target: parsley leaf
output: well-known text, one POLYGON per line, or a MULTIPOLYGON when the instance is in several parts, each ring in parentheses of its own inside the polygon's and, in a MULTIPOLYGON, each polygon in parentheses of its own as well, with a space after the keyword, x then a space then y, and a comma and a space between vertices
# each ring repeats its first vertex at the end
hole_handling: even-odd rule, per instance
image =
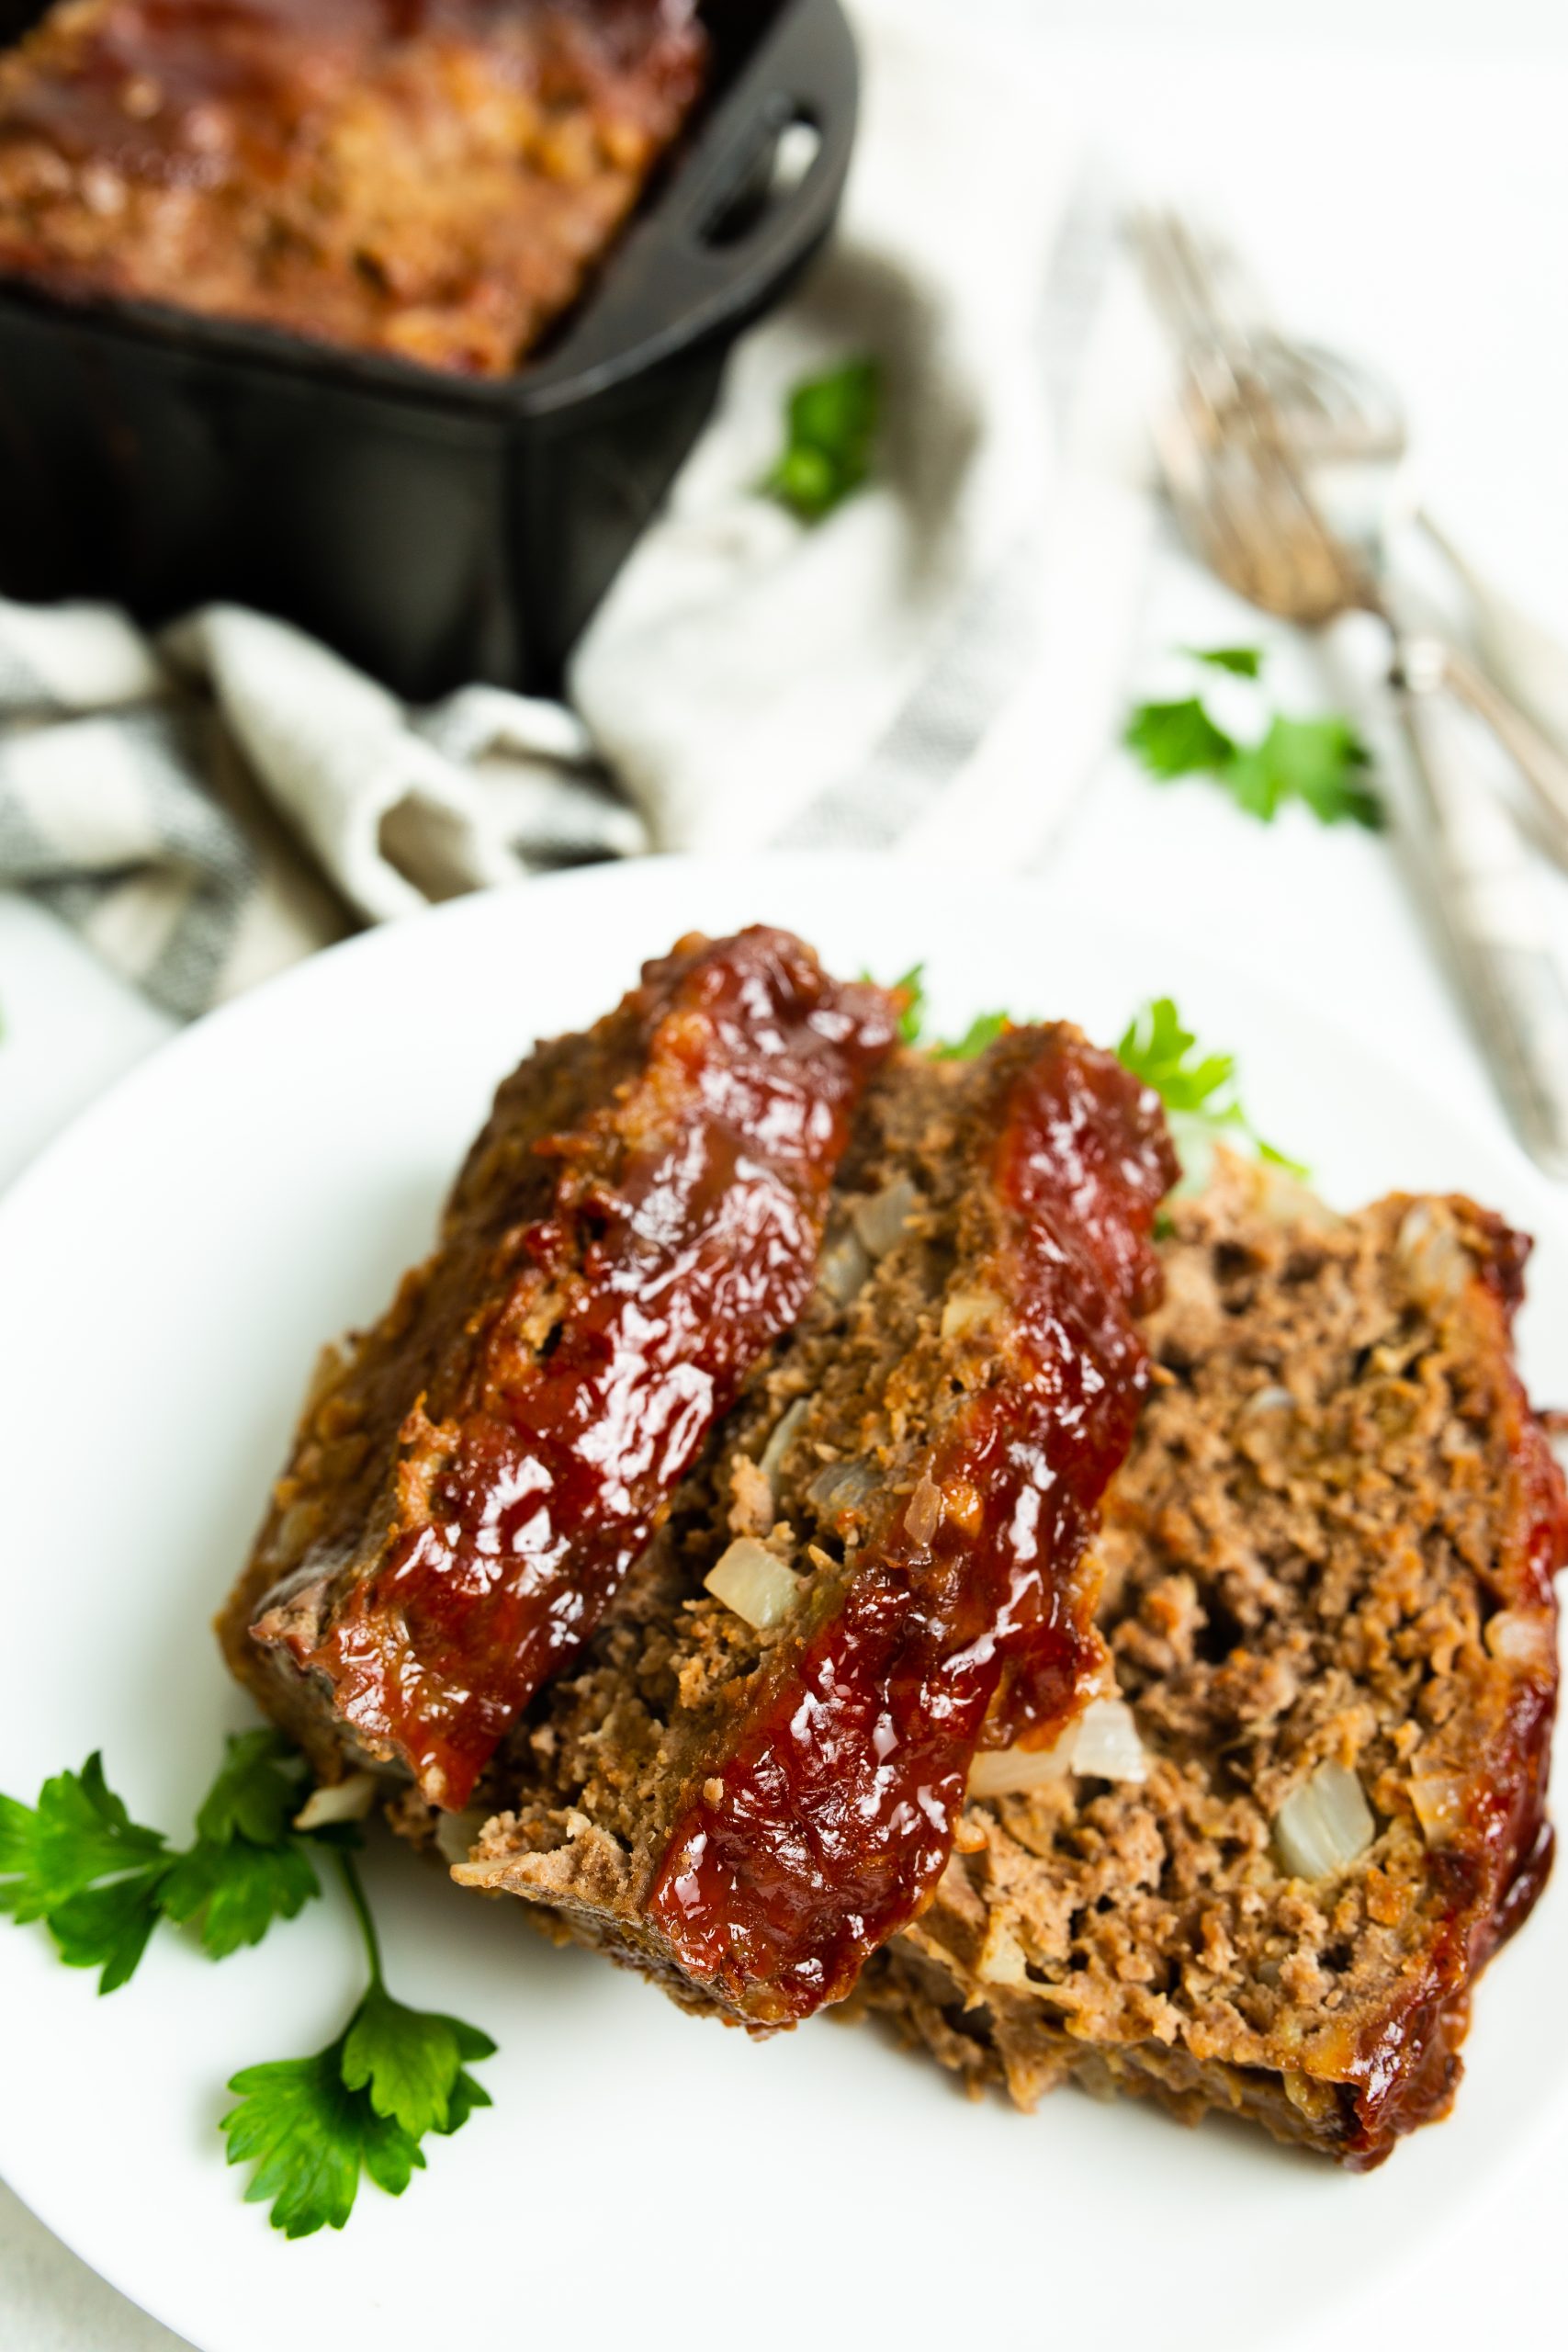
POLYGON ((241 1835, 258 1846, 274 1846, 283 1838, 302 1802, 300 1755, 275 1729, 265 1726, 227 1738, 225 1760, 196 1818, 200 1838, 220 1845, 241 1835))
POLYGON ((362 2169, 390 2194, 400 2195, 424 2158, 415 2142, 395 2123, 377 2116, 368 2100, 344 2085, 341 2061, 346 2037, 342 2037, 314 2057, 262 2064, 240 2071, 228 2085, 241 2100, 222 2120, 229 2164, 254 2162, 257 2167, 244 2192, 246 2201, 272 2201, 271 2224, 291 2239, 344 2226, 353 2209, 362 2169))
POLYGON ((931 1049, 933 1058, 942 1060, 965 1060, 976 1058, 1011 1025, 1010 1015, 1000 1011, 976 1015, 960 1039, 955 1041, 936 1043, 931 1049))
POLYGON ((1234 740, 1216 726, 1197 696, 1179 701, 1145 703, 1134 709, 1124 733, 1124 744, 1136 752, 1150 774, 1163 782, 1200 773, 1222 777, 1240 751, 1234 740))
MULTIPOLYGON (((890 992, 903 1000, 897 1027, 900 1042, 912 1048, 924 1045, 933 1059, 962 1060, 976 1057, 1012 1023, 1011 1015, 999 1012, 977 1014, 961 1038, 955 1041, 925 1041, 923 1034, 928 1010, 927 995, 924 981, 924 963, 918 963, 892 984, 890 992)), ((869 980, 872 975, 863 971, 861 978, 869 980)))
POLYGON ((1234 646, 1207 649, 1186 648, 1193 660, 1235 675, 1255 680, 1260 677, 1264 660, 1262 650, 1257 648, 1234 646))
POLYGON ((1196 1035, 1183 1027, 1173 999, 1162 998, 1150 1001, 1133 1020, 1117 1046, 1118 1057, 1134 1075, 1158 1092, 1168 1110, 1197 1114, 1211 1109, 1215 1096, 1233 1082, 1236 1065, 1232 1055, 1206 1055, 1193 1060, 1196 1035))
POLYGON ((1190 1156, 1200 1166, 1188 1168, 1190 1176, 1198 1174, 1206 1151, 1225 1132, 1242 1136, 1264 1161, 1304 1182, 1310 1170, 1259 1137, 1240 1104, 1235 1087, 1236 1062, 1233 1055, 1200 1053, 1195 1034, 1184 1026, 1173 1000, 1168 997, 1151 1001, 1133 1018, 1117 1046, 1118 1057, 1132 1074, 1158 1093, 1170 1114, 1179 1148, 1196 1146, 1190 1156))
POLYGON ((99 1995, 116 1990, 132 1977, 161 1916, 162 1888, 167 1866, 155 1865, 130 1876, 85 1890, 59 1904, 48 1914, 48 1924, 62 1961, 70 1967, 100 1967, 99 1995))
MULTIPOLYGON (((1275 712, 1258 741, 1243 745, 1213 721, 1201 701, 1193 695, 1179 701, 1142 703, 1131 714, 1122 740, 1157 782, 1204 774, 1221 785, 1243 811, 1269 823, 1289 801, 1302 801, 1325 825, 1347 820, 1375 831, 1385 821, 1382 803, 1368 780, 1371 755, 1352 724, 1341 716, 1295 719, 1275 712)), ((1241 678, 1258 679, 1264 659, 1257 648, 1224 647, 1209 650, 1190 649, 1190 658, 1241 678)))
POLYGON ((881 403, 881 371, 875 360, 861 358, 795 386, 787 403, 785 447, 760 487, 807 524, 821 520, 865 481, 870 469, 881 403))
POLYGON ((1384 822, 1382 803, 1363 779, 1371 763, 1370 752, 1354 729, 1342 717, 1295 720, 1276 715, 1259 744, 1240 753, 1222 779, 1242 808, 1269 822, 1284 802, 1299 798, 1325 825, 1346 820, 1375 831, 1384 822))
POLYGON ((201 1945, 215 1960, 261 1939, 275 1917, 291 1918, 320 1888, 307 1843, 290 1828, 301 1797, 302 1758, 275 1730, 261 1729, 229 1738, 225 1760, 197 1815, 197 1838, 186 1852, 169 1850, 162 1833, 132 1822, 123 1803, 107 1785, 100 1754, 92 1755, 79 1773, 64 1772, 44 1783, 34 1809, 0 1795, 0 1908, 19 1923, 43 1919, 68 1965, 101 1967, 99 1993, 115 1991, 133 1975, 160 1917, 180 1925, 199 1918, 201 1945))
POLYGON ((493 2054, 495 2045, 484 2033, 457 2018, 408 2008, 387 1991, 374 1924, 352 1858, 342 1852, 338 1862, 365 1943, 371 1982, 344 2032, 316 2056, 253 2065, 231 2078, 239 2103, 221 2120, 230 2164, 254 2163, 256 2169, 245 2193, 248 2201, 271 2201, 271 2224, 291 2238, 344 2225, 354 2207, 361 2172, 391 2195, 400 2195, 425 2159, 419 2142, 431 2132, 448 2137, 491 2099, 465 2066, 493 2054))
POLYGON ((897 1032, 901 1043, 912 1046, 919 1043, 923 1026, 926 1010, 923 962, 918 962, 892 985, 891 992, 904 1000, 897 1022, 897 1032))
POLYGON ((261 1940, 275 1918, 291 1919, 321 1890, 307 1839, 293 1831, 292 1821, 303 1800, 304 1759, 283 1736, 268 1726, 227 1738, 225 1760, 197 1815, 197 1840, 177 1861, 161 1890, 164 1915, 180 1925, 200 1917, 200 1940, 209 1956, 217 1960, 261 1940))
POLYGON ((261 1941, 275 1918, 293 1919, 308 1901, 320 1893, 320 1883, 304 1842, 295 1837, 267 1848, 238 1837, 225 1845, 203 1838, 177 1860, 162 1885, 160 1900, 165 1917, 181 1925, 201 1917, 200 1942, 210 1958, 220 1959, 261 1941))
POLYGON ((373 2108, 416 2139, 432 2130, 446 2131, 451 2099, 466 2060, 493 2055, 495 2044, 476 2030, 438 2013, 415 2011, 392 1999, 379 1983, 374 1983, 356 2011, 344 2042, 343 2077, 351 2089, 367 2089, 373 2108))
POLYGON ((35 1809, 6 1797, 0 1798, 0 1912, 9 1912, 18 1924, 47 1917, 59 1905, 104 1879, 145 1871, 164 1851, 162 1834, 131 1822, 124 1804, 106 1786, 100 1753, 94 1752, 79 1773, 64 1772, 44 1782, 35 1809))
POLYGON ((99 1993, 114 1991, 133 1974, 160 1915, 162 1889, 172 1863, 160 1833, 132 1822, 122 1801, 107 1785, 100 1754, 95 1751, 78 1773, 63 1772, 44 1782, 34 1809, 0 1797, 0 1908, 20 1924, 43 1919, 67 1965, 101 1968, 99 1993))

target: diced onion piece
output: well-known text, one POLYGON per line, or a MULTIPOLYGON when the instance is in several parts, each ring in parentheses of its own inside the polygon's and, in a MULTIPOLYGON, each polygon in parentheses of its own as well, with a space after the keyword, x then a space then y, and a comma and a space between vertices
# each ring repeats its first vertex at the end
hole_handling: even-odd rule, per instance
POLYGON ((883 1257, 898 1242, 911 1216, 919 1205, 919 1196, 910 1179, 901 1176, 891 1181, 879 1193, 862 1202, 853 1213, 852 1223, 862 1242, 874 1260, 883 1257))
POLYGON ((762 1544, 749 1536, 734 1540, 704 1580, 706 1590, 758 1631, 770 1631, 790 1614, 797 1599, 802 1579, 762 1544))
POLYGON ((993 1321, 1002 1309, 1003 1302, 996 1293, 983 1290, 953 1291, 943 1303, 940 1335, 945 1341, 957 1339, 993 1321))
POLYGON ((1147 1780, 1148 1764, 1131 1708, 1119 1699, 1096 1699, 1086 1707, 1072 1738, 1071 1767, 1075 1773, 1140 1785, 1147 1780))
POLYGON ((1434 1772, 1413 1775, 1408 1784, 1408 1792, 1427 1847, 1435 1849, 1446 1844, 1462 1825, 1465 1808, 1464 1782, 1453 1773, 1434 1772))
POLYGON ((1290 1171, 1258 1161, 1251 1171, 1258 1209, 1268 1221, 1279 1227, 1306 1226, 1310 1229, 1327 1231, 1338 1229, 1347 1221, 1324 1203, 1306 1184, 1290 1171))
POLYGON ((943 1514, 943 1500, 941 1489, 931 1478, 928 1470, 923 1472, 912 1494, 905 1514, 906 1529, 912 1542, 922 1547, 930 1544, 941 1524, 943 1514))
POLYGON ((1451 1305, 1458 1301, 1474 1269, 1449 1212, 1438 1204, 1420 1200, 1408 1210, 1401 1225, 1394 1247, 1416 1298, 1430 1310, 1451 1305))
POLYGON ((1323 2121, 1337 2112, 1338 2107, 1337 2086, 1318 2080, 1300 2070, 1287 2067, 1281 2070, 1281 2078, 1288 2100, 1301 2112, 1314 2121, 1323 2121))
POLYGON ((1290 1876, 1320 1880, 1345 1869, 1372 1844, 1377 1827, 1358 1776, 1337 1763, 1325 1761, 1286 1801, 1274 1818, 1273 1838, 1280 1860, 1290 1876))
POLYGON ((1553 1643, 1550 1626, 1540 1615, 1531 1611, 1505 1609, 1493 1616, 1485 1627, 1486 1647, 1495 1659, 1549 1679, 1554 1668, 1553 1643))
POLYGON ((488 1816, 482 1807, 457 1813, 442 1813, 437 1817, 434 1833, 435 1844, 443 1858, 454 1868, 466 1862, 484 1826, 488 1816))
POLYGON ((1002 1986, 1026 1985, 1028 1982, 1027 1964, 1024 1951, 1008 1922, 1005 1911, 998 1909, 993 1916, 974 1973, 982 1982, 1002 1986))
POLYGON ((1050 1748, 1014 1747, 977 1754, 970 1770, 968 1794, 979 1797, 1021 1793, 1055 1782, 1072 1773, 1141 1786, 1147 1779, 1148 1762, 1131 1708, 1118 1698, 1094 1699, 1050 1748))
POLYGON ((881 1481, 875 1467, 861 1459, 828 1464, 815 1476, 807 1490, 807 1499, 818 1510, 830 1518, 863 1506, 876 1492, 881 1481))
POLYGON ((1292 1409, 1295 1402, 1289 1389, 1277 1384, 1270 1384, 1257 1389, 1247 1400, 1242 1409, 1247 1415, 1269 1413, 1292 1409))
POLYGON ((340 1781, 315 1788, 294 1820, 294 1828, 307 1833, 334 1824, 361 1820, 367 1815, 374 1803, 377 1790, 376 1777, 367 1771, 355 1772, 340 1781))
POLYGON ((871 1273, 872 1261, 855 1232, 847 1231, 828 1244, 821 1255, 818 1269, 818 1285, 836 1305, 846 1306, 858 1295, 871 1273))
POLYGON ((778 1475, 783 1460, 807 1415, 810 1400, 807 1397, 800 1397, 791 1404, 783 1414, 773 1430, 759 1464, 760 1470, 777 1494, 778 1475))
POLYGON ((1018 1747, 977 1753, 971 1767, 967 1786, 969 1796, 982 1798, 1024 1793, 1065 1780, 1070 1770, 1074 1733, 1070 1731, 1050 1749, 1029 1749, 1018 1747))

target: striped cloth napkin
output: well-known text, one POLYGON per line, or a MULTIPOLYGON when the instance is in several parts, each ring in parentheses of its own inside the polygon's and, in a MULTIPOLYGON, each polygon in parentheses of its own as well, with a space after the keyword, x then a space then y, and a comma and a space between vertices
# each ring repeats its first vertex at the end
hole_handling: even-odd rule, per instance
POLYGON ((1114 206, 1032 87, 901 24, 888 0, 858 10, 867 85, 863 133, 840 236, 793 299, 739 345, 716 414, 579 648, 564 705, 471 685, 432 709, 410 709, 317 642, 260 613, 213 606, 152 639, 103 606, 0 607, 0 882, 35 892, 161 1006, 190 1017, 352 928, 556 865, 654 851, 850 844, 996 859, 1016 868, 1038 860, 1112 728, 1148 531, 1138 424, 1143 323, 1116 249, 1114 206), (800 379, 863 354, 881 363, 884 413, 873 481, 823 522, 808 527, 756 490, 780 447, 787 392, 800 379))

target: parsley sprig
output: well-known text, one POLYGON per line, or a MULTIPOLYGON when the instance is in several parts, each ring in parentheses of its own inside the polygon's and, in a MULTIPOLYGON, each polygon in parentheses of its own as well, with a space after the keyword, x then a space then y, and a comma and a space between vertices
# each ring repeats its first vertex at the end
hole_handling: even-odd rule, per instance
POLYGON ((321 1888, 306 1841, 291 1826, 303 1796, 304 1760, 278 1733, 264 1728, 229 1738, 223 1764, 197 1815, 195 1840, 185 1850, 170 1849, 162 1832, 132 1821, 125 1804, 107 1784, 101 1755, 95 1751, 79 1772, 65 1771, 44 1782, 34 1807, 0 1794, 0 1909, 19 1924, 43 1920, 67 1965, 100 1968, 99 1994, 115 1991, 132 1978, 160 1918, 182 1925, 198 1922, 201 1946, 215 1960, 260 1940, 275 1918, 292 1918, 321 1888))
MULTIPOLYGON (((1382 803, 1368 781, 1371 756, 1355 728, 1341 715, 1300 719, 1274 712, 1258 740, 1245 745, 1218 725, 1197 695, 1139 705, 1132 712, 1122 739, 1153 778, 1163 783, 1201 774, 1222 785, 1241 810, 1269 823, 1288 802, 1299 801, 1326 825, 1348 820, 1375 831, 1383 823, 1382 803)), ((1191 652, 1192 659, 1243 679, 1258 680, 1264 655, 1255 648, 1223 647, 1191 652)))
POLYGON ((375 1926, 348 1847, 359 1834, 346 1823, 301 1833, 294 1827, 310 1776, 306 1760, 279 1732, 265 1727, 228 1738, 224 1761, 197 1814, 192 1845, 171 1850, 162 1832, 136 1822, 107 1781, 100 1753, 44 1782, 34 1807, 0 1794, 0 1909, 19 1923, 43 1921, 69 1965, 101 1967, 99 1992, 112 1991, 132 1977, 159 1920, 198 1924, 201 1945, 215 1959, 260 1940, 275 1918, 292 1918, 321 1888, 310 1846, 333 1848, 367 1954, 369 1984, 341 2035, 315 2056, 248 2066, 229 2082, 239 2102, 221 2120, 230 2164, 254 2164, 246 2200, 271 2202, 271 2222, 291 2238, 346 2223, 362 2173, 396 2196, 426 2162, 420 2143, 432 2132, 449 2136, 491 2098, 467 2068, 495 2052, 490 2037, 458 2018, 412 2009, 388 1993, 375 1926))
POLYGON ((1216 668, 1234 675, 1255 680, 1260 676, 1264 660, 1262 650, 1255 647, 1224 646, 1207 649, 1185 648, 1191 658, 1207 666, 1216 668))
MULTIPOLYGON (((1235 1056, 1200 1050, 1195 1034, 1183 1025, 1174 1000, 1166 996, 1146 1002, 1129 1023, 1117 1046, 1117 1057, 1133 1075, 1160 1095, 1186 1169, 1188 1190, 1205 1179, 1212 1144, 1226 1136, 1244 1140, 1263 1161, 1304 1181, 1311 1171, 1259 1136, 1238 1099, 1235 1056)), ((897 1031, 904 1045, 922 1047, 935 1059, 963 1060, 977 1057, 1015 1022, 1005 1012, 978 1014, 959 1040, 933 1043, 924 1035, 928 1007, 923 962, 915 965, 891 986, 901 1003, 897 1031)))
POLYGON ((235 2075, 228 2085, 240 2102, 221 2119, 230 2165, 254 2164, 246 2201, 269 2201, 271 2225, 291 2239, 344 2227, 353 2211, 362 2173, 392 2196, 400 2196, 426 2160, 420 2143, 432 2132, 449 2137, 491 2099, 467 2067, 493 2054, 496 2045, 480 2030, 452 2017, 409 2008, 388 1992, 377 1932, 353 1858, 342 1851, 336 1859, 365 1945, 370 1984, 341 2034, 314 2056, 254 2064, 235 2075))
POLYGON ((1192 1175, 1189 1147, 1211 1145, 1230 1134, 1244 1138, 1263 1161, 1304 1181, 1310 1171, 1260 1137, 1242 1106, 1236 1090, 1236 1060, 1234 1055, 1201 1052, 1195 1035, 1183 1024, 1173 999, 1163 997, 1149 1001, 1134 1016, 1118 1044, 1117 1057, 1130 1072, 1158 1093, 1166 1106, 1184 1162, 1192 1175))
POLYGON ((882 373, 875 359, 861 357, 796 385, 787 401, 785 447, 760 487, 807 524, 821 521, 863 483, 870 470, 881 410, 882 373))
POLYGON ((924 1035, 928 1006, 923 961, 913 966, 892 985, 892 993, 902 1000, 897 1026, 900 1041, 910 1047, 922 1045, 932 1058, 942 1060, 965 1060, 976 1057, 1012 1024, 1011 1016, 1000 1011, 977 1014, 961 1037, 954 1041, 926 1040, 924 1035))

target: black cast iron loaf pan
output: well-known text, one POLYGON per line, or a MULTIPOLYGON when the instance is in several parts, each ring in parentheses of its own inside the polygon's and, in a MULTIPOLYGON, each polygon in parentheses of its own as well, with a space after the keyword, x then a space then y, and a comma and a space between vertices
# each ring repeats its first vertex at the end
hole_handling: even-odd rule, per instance
MULTIPOLYGON (((152 625, 214 598, 250 604, 299 623, 413 700, 478 679, 542 692, 558 686, 567 655, 709 414, 728 351, 741 329, 784 291, 833 224, 851 157, 858 95, 856 51, 838 0, 704 0, 716 61, 704 110, 582 305, 537 358, 506 379, 468 379, 145 303, 66 302, 19 284, 0 284, 0 593, 28 600, 107 596, 152 625), (808 167, 793 183, 773 169, 784 134, 799 124, 819 141, 808 167)), ((14 38, 43 7, 0 3, 0 32, 14 38)))

